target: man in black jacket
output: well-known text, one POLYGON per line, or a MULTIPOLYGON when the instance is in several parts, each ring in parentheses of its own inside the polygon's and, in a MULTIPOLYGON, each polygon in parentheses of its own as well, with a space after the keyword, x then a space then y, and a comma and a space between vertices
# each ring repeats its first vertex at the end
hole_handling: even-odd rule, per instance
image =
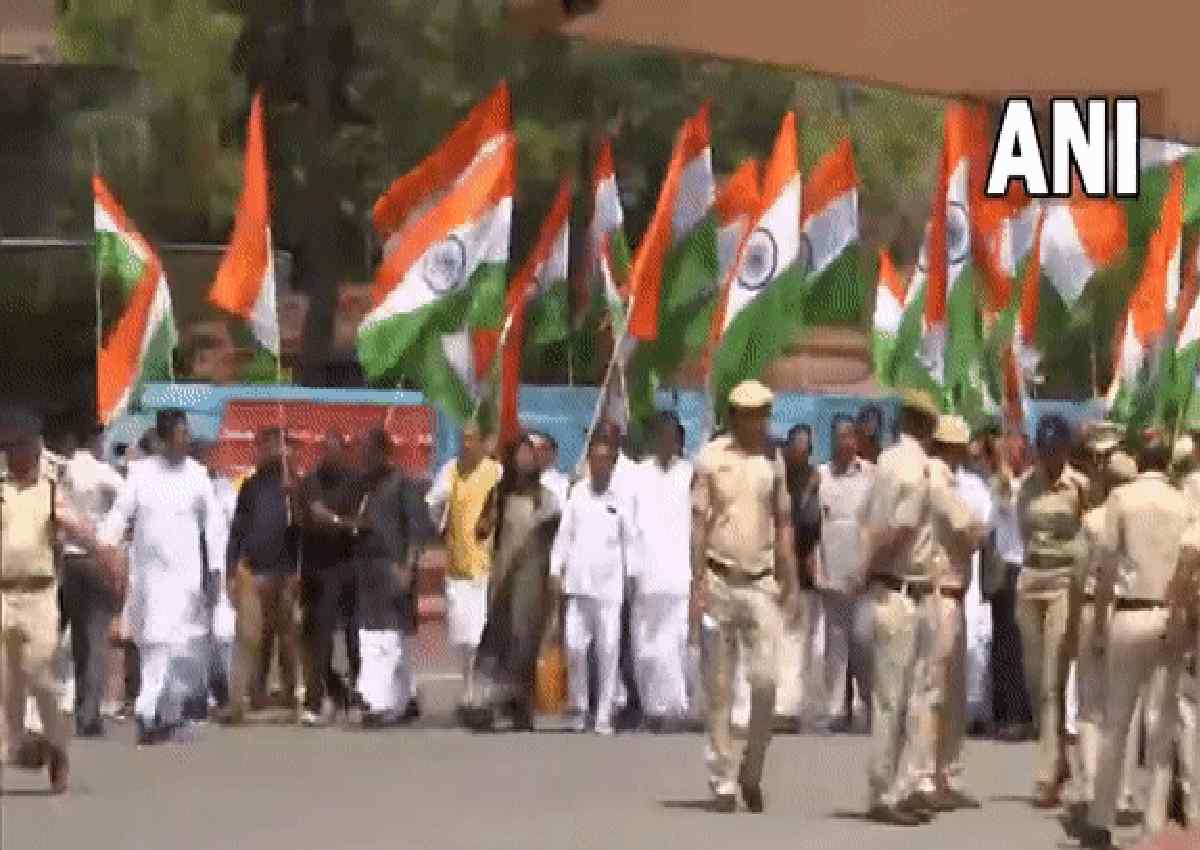
POLYGON ((284 698, 291 704, 295 694, 297 651, 295 612, 299 587, 297 530, 290 502, 289 483, 284 479, 286 447, 281 429, 271 428, 259 433, 256 440, 257 469, 239 491, 226 557, 228 592, 237 612, 236 643, 230 686, 230 707, 224 719, 235 724, 244 718, 244 703, 249 691, 252 707, 259 708, 267 704, 265 691, 270 659, 262 646, 278 644, 284 698))
POLYGON ((401 719, 415 696, 410 639, 416 632, 415 576, 422 503, 414 483, 390 464, 391 439, 384 429, 375 429, 365 437, 365 472, 359 482, 360 504, 356 519, 352 553, 357 579, 357 607, 360 649, 362 657, 358 688, 367 706, 363 725, 387 725, 401 719))

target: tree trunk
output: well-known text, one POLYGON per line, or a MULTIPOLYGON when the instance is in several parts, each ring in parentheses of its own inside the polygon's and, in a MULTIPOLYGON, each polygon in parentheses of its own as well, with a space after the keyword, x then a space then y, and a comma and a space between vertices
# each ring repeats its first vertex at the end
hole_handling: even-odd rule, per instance
POLYGON ((333 183, 330 156, 332 129, 330 102, 331 67, 329 53, 330 25, 335 9, 331 0, 297 0, 303 17, 307 42, 305 52, 305 86, 307 105, 306 188, 303 196, 306 222, 301 251, 301 286, 310 297, 310 308, 306 316, 301 357, 301 379, 306 385, 319 386, 328 383, 328 371, 337 301, 337 257, 335 251, 336 188, 333 183))

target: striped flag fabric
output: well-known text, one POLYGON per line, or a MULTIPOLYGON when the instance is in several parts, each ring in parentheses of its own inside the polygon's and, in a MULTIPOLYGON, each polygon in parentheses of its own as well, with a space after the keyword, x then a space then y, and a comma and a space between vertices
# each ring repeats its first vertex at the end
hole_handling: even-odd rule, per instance
POLYGON ((1200 242, 1191 253, 1185 278, 1186 284, 1179 301, 1171 394, 1177 421, 1187 415, 1190 407, 1197 397, 1197 389, 1200 385, 1200 242))
POLYGON ((1116 373, 1109 395, 1115 417, 1133 427, 1142 427, 1161 417, 1165 399, 1168 337, 1169 322, 1178 301, 1181 277, 1183 211, 1185 174, 1182 165, 1175 163, 1170 166, 1170 184, 1163 200, 1159 226, 1151 238, 1141 276, 1130 297, 1120 332, 1116 373))
POLYGON ((722 286, 721 296, 712 320, 710 385, 717 421, 722 422, 729 392, 742 380, 760 377, 767 364, 781 352, 803 321, 802 305, 808 268, 800 230, 802 195, 795 114, 786 113, 764 172, 760 207, 739 247, 736 262, 722 286))
POLYGON ((1066 201, 1047 205, 1040 259, 1043 273, 1066 308, 1071 309, 1078 303, 1091 279, 1101 270, 1115 263, 1128 246, 1128 230, 1125 207, 1113 199, 1096 199, 1077 194, 1066 201))
MULTIPOLYGON (((479 376, 484 375, 495 353, 502 323, 515 182, 515 138, 506 134, 501 144, 476 162, 475 152, 457 151, 458 160, 470 163, 468 170, 454 179, 449 186, 430 185, 427 189, 438 198, 431 204, 422 203, 419 215, 409 212, 397 215, 406 224, 390 238, 391 245, 376 273, 372 309, 358 327, 357 354, 369 382, 390 384, 406 378, 421 386, 429 400, 458 421, 467 421, 476 406, 479 376)), ((426 196, 407 186, 405 191, 417 200, 426 196)))
POLYGON ((528 343, 538 347, 566 341, 571 334, 568 284, 569 224, 572 184, 569 178, 564 178, 561 184, 530 261, 537 263, 533 273, 534 283, 528 307, 528 343), (549 240, 543 245, 543 238, 549 240))
POLYGON ((531 253, 519 271, 508 292, 505 308, 505 317, 498 346, 497 366, 499 387, 499 434, 502 445, 508 445, 516 439, 520 432, 518 409, 522 356, 526 342, 536 345, 543 343, 535 335, 538 320, 546 314, 537 312, 550 287, 558 287, 563 291, 562 314, 557 321, 564 326, 566 317, 565 289, 568 260, 568 227, 572 190, 570 178, 564 178, 531 253))
POLYGON ((887 368, 902 320, 906 293, 906 285, 895 265, 890 252, 885 248, 879 248, 878 273, 872 325, 872 350, 875 373, 881 382, 887 383, 887 368))
POLYGON ((866 293, 860 265, 858 179, 852 143, 849 136, 844 136, 829 149, 818 152, 815 162, 805 176, 801 230, 803 235, 802 253, 806 254, 809 293, 805 300, 805 319, 810 324, 842 324, 857 325, 861 319, 866 293))
POLYGON ((95 259, 97 264, 98 298, 108 280, 114 282, 122 298, 122 305, 115 323, 103 338, 97 356, 97 416, 100 423, 107 425, 134 405, 144 384, 156 380, 168 380, 173 377, 172 358, 177 339, 170 292, 160 258, 129 220, 102 178, 95 174, 92 179, 94 198, 95 259))
POLYGON ((1139 143, 1140 183, 1137 197, 1124 200, 1128 223, 1128 241, 1130 246, 1146 248, 1159 226, 1162 207, 1172 179, 1172 170, 1176 167, 1182 168, 1184 185, 1182 217, 1185 227, 1194 226, 1200 219, 1200 148, 1168 140, 1144 138, 1139 143))
POLYGON ((244 163, 244 185, 236 213, 232 235, 208 296, 210 303, 248 323, 256 343, 278 362, 280 350, 280 336, 276 297, 276 285, 271 235, 268 180, 262 91, 254 95, 250 113, 244 163))
POLYGON ((636 341, 627 376, 632 419, 640 422, 653 413, 653 398, 657 383, 671 376, 689 352, 702 352, 715 295, 717 268, 716 230, 713 215, 715 189, 710 150, 709 108, 707 104, 681 126, 651 221, 634 255, 629 278, 628 336, 636 341))

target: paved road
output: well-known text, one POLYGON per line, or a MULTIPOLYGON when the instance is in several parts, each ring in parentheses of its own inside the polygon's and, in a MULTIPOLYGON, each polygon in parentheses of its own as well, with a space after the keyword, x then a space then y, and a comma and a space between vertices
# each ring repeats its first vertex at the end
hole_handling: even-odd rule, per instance
POLYGON ((129 726, 116 726, 110 740, 74 742, 73 792, 67 798, 44 797, 44 776, 8 772, 0 802, 0 849, 13 850, 78 847, 87 850, 405 850, 749 850, 768 848, 839 850, 1050 850, 1069 846, 1053 816, 1031 810, 1028 800, 1032 747, 972 741, 967 752, 967 775, 973 790, 986 802, 983 811, 951 814, 917 830, 878 826, 862 821, 868 740, 863 737, 780 736, 771 747, 767 774, 768 812, 725 816, 708 813, 699 735, 619 735, 611 739, 557 733, 476 735, 450 727, 446 719, 457 687, 433 641, 429 644, 423 694, 433 716, 411 728, 370 732, 339 728, 304 730, 287 726, 259 725, 233 730, 203 726, 192 743, 138 751, 129 726))

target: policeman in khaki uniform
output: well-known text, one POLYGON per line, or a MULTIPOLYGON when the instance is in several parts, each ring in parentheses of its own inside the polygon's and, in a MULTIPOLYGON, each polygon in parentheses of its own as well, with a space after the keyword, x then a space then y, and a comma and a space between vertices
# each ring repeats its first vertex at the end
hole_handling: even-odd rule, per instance
POLYGON ((1062 734, 1063 702, 1068 670, 1068 634, 1071 616, 1071 585, 1082 555, 1082 518, 1088 506, 1090 483, 1085 475, 1067 463, 1073 446, 1070 425, 1058 415, 1049 415, 1039 422, 1036 436, 1037 464, 1022 481, 1017 498, 1017 512, 1026 551, 1017 589, 1017 619, 1022 641, 1026 683, 1039 733, 1035 772, 1035 807, 1055 808, 1059 801, 1059 787, 1066 761, 1062 734))
MULTIPOLYGON (((1101 559, 1100 543, 1106 522, 1108 494, 1137 477, 1137 465, 1131 456, 1117 449, 1120 441, 1119 428, 1115 423, 1099 423, 1088 435, 1090 451, 1104 458, 1096 483, 1098 505, 1085 514, 1083 522, 1085 552, 1075 584, 1077 636, 1075 679, 1077 698, 1078 763, 1075 767, 1076 774, 1072 816, 1076 823, 1082 822, 1088 805, 1094 798, 1101 722, 1103 718, 1105 670, 1102 657, 1096 654, 1092 645, 1096 617, 1095 612, 1097 574, 1101 559)), ((1132 799, 1132 772, 1135 767, 1137 738, 1135 727, 1131 722, 1127 739, 1126 768, 1122 777, 1120 795, 1122 802, 1132 799)))
POLYGON ((929 463, 930 492, 934 507, 934 574, 937 590, 933 598, 934 653, 921 702, 929 708, 921 727, 923 753, 917 787, 926 804, 935 811, 946 812, 965 808, 978 809, 980 802, 964 792, 961 786, 961 758, 967 723, 966 686, 966 622, 964 600, 971 577, 972 556, 982 543, 987 531, 986 517, 979 516, 958 492, 956 473, 966 460, 971 434, 967 422, 957 415, 940 416, 934 438, 936 455, 929 463))
MULTIPOLYGON (((69 766, 67 751, 70 729, 59 708, 54 666, 59 636, 58 577, 55 551, 60 530, 89 550, 98 550, 89 528, 68 512, 52 466, 43 459, 38 418, 21 411, 0 411, 0 555, 0 701, 3 705, 3 724, 0 728, 0 754, 5 764, 25 769, 38 769, 47 765, 53 794, 67 791, 69 766), (34 696, 44 733, 39 737, 26 736, 24 724, 27 692, 34 696)), ((115 564, 111 552, 101 552, 102 564, 111 569, 115 564)))
POLYGON ((708 695, 708 765, 716 809, 727 814, 736 810, 736 791, 739 786, 746 806, 752 812, 762 812, 764 804, 760 785, 766 751, 771 735, 776 693, 776 649, 784 631, 781 604, 794 605, 796 596, 792 519, 782 459, 768 449, 768 426, 774 394, 757 380, 736 385, 729 397, 731 431, 705 445, 696 459, 693 483, 693 588, 703 609, 716 624, 711 653, 705 658, 708 695), (739 772, 736 765, 731 730, 733 675, 740 640, 746 644, 752 697, 747 744, 739 772))
MULTIPOLYGON (((1178 569, 1178 586, 1191 631, 1190 648, 1195 659, 1200 659, 1200 596, 1200 517, 1197 517, 1185 534, 1181 547, 1178 569)), ((1194 721, 1191 728, 1182 729, 1180 744, 1185 796, 1185 813, 1189 827, 1195 828, 1200 823, 1200 793, 1197 763, 1200 759, 1200 743, 1196 739, 1196 731, 1194 721)), ((1198 696, 1197 674, 1194 670, 1183 690, 1191 691, 1182 695, 1190 699, 1193 707, 1198 696)))
POLYGON ((922 703, 934 646, 932 623, 936 620, 933 533, 934 509, 931 494, 928 449, 940 410, 929 393, 910 389, 903 394, 898 442, 879 455, 874 484, 863 508, 863 560, 857 580, 869 583, 868 597, 874 609, 874 646, 872 683, 872 749, 869 771, 870 819, 901 826, 915 826, 928 821, 933 813, 914 796, 912 783, 922 758, 919 728, 929 707, 922 703))
POLYGON ((1186 644, 1186 628, 1180 582, 1187 574, 1177 574, 1184 534, 1195 520, 1197 510, 1167 479, 1172 448, 1159 438, 1151 436, 1138 452, 1138 477, 1109 495, 1100 542, 1101 558, 1096 588, 1095 617, 1091 649, 1105 657, 1105 702, 1095 794, 1080 844, 1090 848, 1112 848, 1111 834, 1125 760, 1126 738, 1139 690, 1145 686, 1148 714, 1155 719, 1147 746, 1147 762, 1153 778, 1144 816, 1147 835, 1156 833, 1166 825, 1173 747, 1177 730, 1177 695, 1186 644))

